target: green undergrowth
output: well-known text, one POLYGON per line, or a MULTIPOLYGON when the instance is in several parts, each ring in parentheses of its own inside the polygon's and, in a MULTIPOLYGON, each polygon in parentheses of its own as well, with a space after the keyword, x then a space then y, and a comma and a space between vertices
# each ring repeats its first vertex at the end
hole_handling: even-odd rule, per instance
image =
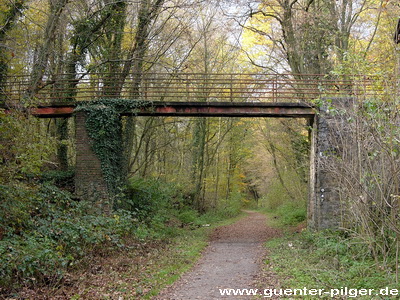
MULTIPOLYGON (((365 242, 351 238, 345 233, 328 231, 314 232, 304 229, 299 233, 288 233, 282 237, 270 240, 266 244, 268 251, 268 257, 266 261, 267 268, 277 274, 281 279, 281 288, 298 289, 308 288, 323 289, 327 291, 344 288, 361 289, 373 289, 377 291, 387 288, 400 288, 395 282, 395 270, 386 268, 380 263, 373 260, 365 242)), ((282 219, 271 216, 273 226, 282 227, 282 219)), ((358 295, 356 299, 392 299, 387 297, 369 296, 362 297, 358 295)), ((332 299, 329 295, 318 297, 320 299, 332 299)), ((317 299, 311 296, 307 297, 297 297, 303 299, 317 299)), ((342 300, 347 297, 335 297, 342 300)))
POLYGON ((285 188, 282 184, 281 181, 277 179, 273 179, 268 189, 268 193, 261 197, 258 202, 259 210, 268 214, 273 214, 275 219, 279 218, 279 224, 281 227, 290 226, 294 226, 306 220, 307 212, 307 185, 291 172, 286 172, 284 178, 284 180, 289 183, 285 188))
POLYGON ((289 226, 295 226, 300 223, 306 221, 307 210, 306 205, 302 202, 285 202, 278 206, 273 208, 259 208, 258 210, 272 216, 272 220, 273 224, 272 225, 283 228, 287 228, 289 226))
POLYGON ((12 185, 0 185, 0 297, 4 295, 17 298, 20 288, 39 289, 44 286, 58 288, 64 281, 65 277, 69 272, 83 268, 96 256, 106 257, 115 253, 128 253, 137 251, 131 245, 145 245, 151 243, 163 245, 176 245, 176 250, 184 256, 177 262, 181 267, 175 266, 174 254, 157 269, 157 278, 168 283, 175 279, 168 277, 170 268, 184 270, 187 262, 192 262, 194 257, 199 254, 206 242, 206 231, 213 225, 232 216, 223 211, 217 211, 201 214, 191 208, 179 187, 152 179, 132 178, 127 186, 125 198, 116 203, 113 211, 107 215, 91 203, 74 198, 68 191, 57 187, 53 174, 47 174, 34 184, 18 183, 12 185))
POLYGON ((139 225, 138 221, 133 214, 127 211, 119 210, 108 216, 102 215, 93 207, 91 203, 74 200, 68 192, 63 191, 52 185, 42 185, 38 187, 30 187, 21 185, 15 186, 0 186, 1 207, 0 212, 0 229, 2 234, 0 242, 0 286, 3 291, 11 292, 23 286, 33 287, 44 285, 56 285, 63 277, 66 270, 78 266, 89 256, 97 252, 104 252, 112 248, 124 249, 126 237, 135 235, 139 225))

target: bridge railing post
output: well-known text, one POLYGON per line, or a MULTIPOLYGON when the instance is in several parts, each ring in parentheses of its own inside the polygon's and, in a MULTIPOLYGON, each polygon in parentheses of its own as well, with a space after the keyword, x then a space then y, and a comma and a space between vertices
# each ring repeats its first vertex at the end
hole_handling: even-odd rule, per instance
POLYGON ((231 74, 230 77, 230 101, 232 102, 234 101, 233 94, 233 83, 234 77, 233 79, 233 74, 231 74))
POLYGON ((275 74, 272 81, 272 100, 275 104, 278 100, 277 90, 278 88, 278 76, 279 75, 275 74))
POLYGON ((188 102, 192 101, 191 100, 190 92, 189 79, 189 74, 186 74, 185 77, 184 81, 185 79, 186 93, 186 97, 188 102))

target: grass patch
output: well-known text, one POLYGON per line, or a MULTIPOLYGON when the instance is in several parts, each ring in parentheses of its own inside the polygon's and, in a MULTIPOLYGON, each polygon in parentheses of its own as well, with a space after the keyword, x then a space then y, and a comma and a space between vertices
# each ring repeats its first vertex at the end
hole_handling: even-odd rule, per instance
MULTIPOLYGON (((359 241, 346 237, 343 233, 326 231, 318 233, 313 233, 306 230, 298 234, 286 234, 286 236, 270 240, 266 244, 269 253, 268 259, 265 263, 281 278, 281 288, 300 289, 306 288, 324 289, 327 291, 344 287, 355 289, 373 289, 377 291, 383 288, 399 288, 399 285, 395 283, 395 270, 384 269, 372 259, 368 252, 367 246, 359 241)), ((357 299, 371 299, 371 296, 358 296, 357 299)), ((282 224, 282 219, 278 223, 275 218, 274 226, 282 224)), ((325 297, 317 297, 320 299, 333 299, 328 295, 325 297)), ((300 299, 316 299, 310 296, 310 298, 304 297, 300 299)), ((387 298, 375 298, 378 299, 391 299, 387 298)))
POLYGON ((288 227, 295 226, 302 223, 306 220, 307 213, 307 209, 305 205, 301 202, 288 202, 280 204, 282 205, 272 208, 267 208, 263 207, 256 210, 269 216, 269 226, 276 227, 282 229, 287 229, 288 227))
POLYGON ((205 228, 198 228, 200 229, 185 232, 184 234, 174 239, 163 254, 162 256, 157 259, 148 273, 149 277, 142 281, 144 284, 148 285, 147 289, 148 293, 142 295, 143 299, 150 299, 161 291, 165 287, 173 283, 185 272, 191 268, 200 256, 203 249, 207 246, 208 234, 209 230, 205 228))

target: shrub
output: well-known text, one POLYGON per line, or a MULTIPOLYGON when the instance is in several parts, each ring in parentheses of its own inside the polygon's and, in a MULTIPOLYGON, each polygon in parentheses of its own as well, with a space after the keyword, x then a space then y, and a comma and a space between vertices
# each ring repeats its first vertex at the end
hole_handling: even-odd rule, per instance
POLYGON ((54 185, 60 188, 68 189, 69 191, 73 191, 74 189, 74 177, 75 173, 74 169, 70 169, 65 171, 54 170, 41 173, 40 180, 43 183, 49 183, 54 185))
POLYGON ((244 204, 244 200, 243 202, 244 197, 242 193, 238 191, 234 191, 232 192, 231 192, 228 199, 221 199, 217 208, 217 212, 220 216, 224 218, 231 217, 235 216, 239 214, 244 204))
MULTIPOLYGON (((301 249, 306 250, 307 256, 307 260, 314 263, 321 264, 322 261, 325 267, 331 273, 336 272, 336 275, 331 278, 333 284, 337 284, 338 279, 342 281, 339 286, 351 282, 354 288, 379 288, 383 286, 391 286, 395 287, 395 270, 384 269, 381 265, 377 265, 367 244, 362 240, 352 237, 346 231, 333 231, 313 232, 305 231, 298 236, 301 249)), ((308 272, 314 272, 315 267, 308 272)))
POLYGON ((36 198, 36 194, 34 190, 21 184, 10 186, 0 185, 0 226, 3 237, 9 234, 18 234, 27 229, 33 226, 31 217, 37 210, 38 199, 36 198))
POLYGON ((3 288, 12 286, 17 288, 19 284, 31 285, 55 282, 61 278, 67 267, 79 261, 97 249, 106 249, 124 246, 124 238, 135 234, 138 221, 133 213, 121 210, 115 211, 112 216, 105 216, 96 211, 91 203, 74 201, 69 193, 49 184, 45 184, 38 188, 29 188, 23 185, 10 187, 0 186, 1 205, 0 215, 1 227, 7 231, 0 242, 0 284, 3 288))
POLYGON ((306 206, 302 203, 298 202, 288 202, 283 204, 277 208, 276 212, 282 219, 282 224, 285 225, 295 225, 305 220, 306 220, 306 216, 307 212, 306 206))
POLYGON ((180 206, 183 201, 178 190, 172 185, 153 178, 145 178, 135 177, 130 179, 127 188, 127 197, 117 202, 117 208, 137 213, 141 219, 151 218, 161 211, 173 209, 176 206, 180 206))
POLYGON ((64 256, 56 250, 56 242, 46 237, 31 235, 26 235, 22 237, 14 237, 0 241, 0 286, 15 285, 18 283, 31 284, 33 285, 54 282, 62 276, 62 271, 68 264, 70 260, 69 256, 64 256))
POLYGON ((185 225, 189 224, 194 223, 199 216, 198 212, 193 210, 188 209, 179 213, 179 214, 177 217, 181 223, 185 225))
POLYGON ((42 130, 44 124, 43 121, 19 111, 15 110, 6 113, 0 108, 0 182, 12 182, 26 177, 27 174, 39 175, 46 163, 55 152, 56 148, 56 140, 47 130, 45 135, 42 130))

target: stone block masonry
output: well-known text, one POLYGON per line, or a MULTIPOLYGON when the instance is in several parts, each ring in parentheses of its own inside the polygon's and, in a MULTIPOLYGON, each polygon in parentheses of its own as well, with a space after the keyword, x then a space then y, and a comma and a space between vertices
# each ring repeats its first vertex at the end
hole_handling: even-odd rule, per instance
POLYGON ((328 99, 332 102, 329 109, 327 105, 320 108, 319 113, 315 118, 313 129, 313 136, 311 149, 310 166, 310 193, 308 207, 308 223, 310 228, 315 230, 332 229, 338 229, 341 225, 341 220, 343 213, 343 209, 338 188, 340 179, 334 171, 335 160, 341 159, 343 152, 339 145, 338 140, 345 138, 346 134, 346 125, 340 117, 340 111, 346 111, 354 99, 348 98, 328 99))
POLYGON ((334 174, 330 168, 331 155, 337 155, 336 150, 332 145, 333 124, 334 120, 331 116, 324 111, 321 111, 321 115, 316 118, 317 128, 317 143, 315 157, 316 170, 315 207, 317 211, 316 225, 318 230, 338 228, 341 214, 340 199, 334 174))

